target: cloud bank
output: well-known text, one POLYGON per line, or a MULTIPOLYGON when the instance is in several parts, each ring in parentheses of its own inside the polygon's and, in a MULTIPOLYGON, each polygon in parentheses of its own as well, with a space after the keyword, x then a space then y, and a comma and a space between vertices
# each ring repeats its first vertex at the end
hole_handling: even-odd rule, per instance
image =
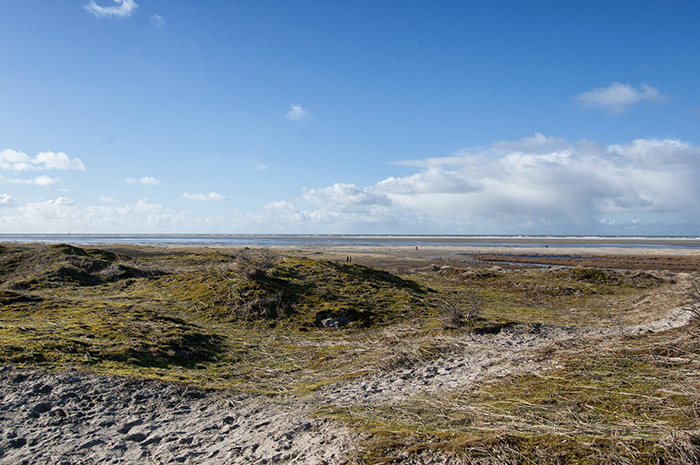
POLYGON ((603 224, 611 224, 613 218, 630 220, 634 217, 696 222, 700 204, 700 188, 696 180, 700 174, 700 147, 676 140, 635 140, 625 145, 606 145, 586 140, 570 143, 561 138, 547 137, 539 133, 519 141, 494 142, 489 149, 480 151, 463 150, 448 157, 402 161, 400 165, 416 167, 419 171, 409 176, 388 178, 366 187, 344 184, 304 191, 301 200, 314 208, 306 214, 307 218, 325 218, 347 225, 395 224, 419 230, 435 229, 444 232, 478 233, 489 231, 493 233, 543 232, 562 233, 593 231, 603 224))
POLYGON ((600 109, 616 114, 621 114, 626 112, 639 103, 645 101, 653 103, 663 103, 666 99, 657 88, 642 84, 639 88, 635 88, 629 84, 615 82, 606 87, 594 89, 578 95, 575 99, 582 107, 600 109))
POLYGON ((67 197, 60 197, 51 200, 31 202, 18 206, 11 198, 9 203, 15 203, 7 208, 0 208, 0 221, 12 221, 1 231, 18 233, 67 231, 78 232, 162 232, 183 231, 197 222, 187 218, 181 213, 144 199, 140 200, 133 204, 119 204, 110 199, 101 199, 100 203, 92 205, 83 205, 67 197))
POLYGON ((134 0, 113 0, 118 6, 100 6, 93 0, 83 6, 90 13, 97 17, 117 17, 122 18, 131 16, 138 6, 134 0))
MULTIPOLYGON (((106 232, 300 233, 481 234, 700 234, 700 147, 683 141, 671 139, 637 139, 628 143, 607 145, 589 140, 571 141, 538 133, 517 141, 496 141, 485 149, 464 149, 447 156, 395 162, 402 170, 413 169, 410 174, 385 178, 366 186, 346 182, 302 189, 298 198, 273 200, 256 209, 242 212, 223 203, 191 212, 179 211, 144 199, 134 204, 122 204, 105 192, 97 204, 83 205, 67 197, 23 203, 9 189, 0 194, 0 223, 3 232, 46 232, 57 231, 106 232)), ((187 200, 216 203, 228 199, 222 193, 186 193, 181 196, 187 200)), ((4 155, 3 160, 16 170, 27 159, 4 155)), ((9 184, 8 179, 0 177, 0 185, 9 184)))

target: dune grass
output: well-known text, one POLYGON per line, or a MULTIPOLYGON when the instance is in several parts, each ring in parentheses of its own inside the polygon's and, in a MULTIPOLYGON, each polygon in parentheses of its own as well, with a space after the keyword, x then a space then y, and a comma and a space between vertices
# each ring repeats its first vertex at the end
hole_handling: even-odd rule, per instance
MULTIPOLYGON (((0 363, 60 369, 70 367, 102 373, 155 378, 211 389, 231 389, 252 393, 304 396, 313 404, 314 392, 333 383, 429 360, 460 348, 450 342, 517 324, 621 327, 650 321, 687 299, 678 289, 677 275, 582 269, 483 270, 444 268, 401 276, 355 264, 274 255, 265 250, 233 250, 143 249, 121 252, 64 245, 9 247, 0 247, 0 363), (445 309, 475 309, 457 319, 445 309)), ((363 439, 359 458, 366 464, 390 463, 408 455, 436 454, 456 463, 665 463, 692 463, 698 426, 700 349, 697 324, 676 330, 631 337, 621 333, 593 346, 584 340, 549 346, 532 354, 547 370, 492 379, 435 394, 415 394, 397 402, 350 407, 318 406, 319 414, 342 420, 356 429, 363 439)))
POLYGON ((584 341, 575 341, 538 351, 535 355, 549 361, 556 360, 555 367, 541 372, 523 372, 510 376, 486 380, 463 388, 435 393, 414 395, 400 401, 361 407, 324 407, 325 414, 356 425, 356 429, 369 432, 364 459, 367 464, 392 463, 409 453, 443 457, 455 463, 588 463, 691 464, 700 461, 698 429, 700 425, 700 324, 693 322, 690 327, 632 337, 617 336, 601 342, 594 348, 584 341))

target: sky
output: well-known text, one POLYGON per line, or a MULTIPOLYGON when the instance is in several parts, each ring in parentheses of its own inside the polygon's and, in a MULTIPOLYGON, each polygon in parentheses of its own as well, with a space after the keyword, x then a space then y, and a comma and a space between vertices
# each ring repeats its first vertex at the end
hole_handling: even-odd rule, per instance
POLYGON ((176 0, 0 0, 0 233, 422 234, 653 235, 700 235, 700 1, 478 1, 176 0))

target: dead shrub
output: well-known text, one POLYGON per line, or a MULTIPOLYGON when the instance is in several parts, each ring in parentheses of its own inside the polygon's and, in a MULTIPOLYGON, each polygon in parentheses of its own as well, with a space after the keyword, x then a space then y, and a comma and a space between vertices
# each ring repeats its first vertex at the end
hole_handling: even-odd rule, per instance
POLYGON ((276 255, 271 251, 267 249, 263 249, 254 258, 247 250, 240 254, 238 265, 238 271, 243 278, 249 281, 261 281, 268 277, 269 273, 274 267, 276 259, 276 255))
POLYGON ((281 318, 289 314, 289 306, 285 300, 282 291, 275 294, 267 294, 251 293, 251 295, 242 296, 233 310, 237 317, 250 321, 265 320, 271 320, 281 318))
POLYGON ((700 319, 700 283, 697 278, 690 283, 690 285, 687 294, 690 304, 683 309, 691 313, 693 319, 700 319))
POLYGON ((466 325, 472 327, 479 318, 481 309, 481 300, 476 294, 472 293, 463 294, 461 293, 456 293, 447 296, 443 301, 441 305, 441 309, 444 316, 443 325, 446 329, 455 329, 466 325))

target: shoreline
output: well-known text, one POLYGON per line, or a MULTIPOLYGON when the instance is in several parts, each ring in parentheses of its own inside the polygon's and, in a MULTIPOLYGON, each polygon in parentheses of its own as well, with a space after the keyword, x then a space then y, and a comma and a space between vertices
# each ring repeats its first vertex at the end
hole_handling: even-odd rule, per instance
POLYGON ((527 236, 467 235, 380 235, 288 234, 0 234, 0 243, 51 243, 64 242, 83 245, 100 245, 123 244, 137 245, 246 246, 330 246, 438 246, 445 245, 463 247, 540 247, 573 248, 577 247, 628 248, 636 249, 643 248, 700 249, 700 236, 527 236))
MULTIPOLYGON (((220 252, 237 254, 246 251, 270 251, 280 255, 292 255, 355 263, 396 273, 409 273, 415 270, 433 265, 460 267, 491 267, 495 265, 507 268, 569 266, 597 267, 628 270, 664 270, 680 272, 700 272, 700 248, 684 247, 624 247, 602 246, 591 243, 592 239, 579 239, 588 243, 584 246, 535 246, 531 245, 519 246, 494 243, 488 244, 465 245, 446 242, 437 245, 433 244, 398 243, 368 244, 351 242, 270 244, 178 243, 139 244, 114 242, 110 243, 83 244, 77 241, 71 244, 79 247, 104 249, 117 253, 132 254, 166 253, 173 251, 198 253, 215 250, 220 252)), ((28 249, 45 246, 46 242, 0 242, 0 246, 5 245, 28 249)))

